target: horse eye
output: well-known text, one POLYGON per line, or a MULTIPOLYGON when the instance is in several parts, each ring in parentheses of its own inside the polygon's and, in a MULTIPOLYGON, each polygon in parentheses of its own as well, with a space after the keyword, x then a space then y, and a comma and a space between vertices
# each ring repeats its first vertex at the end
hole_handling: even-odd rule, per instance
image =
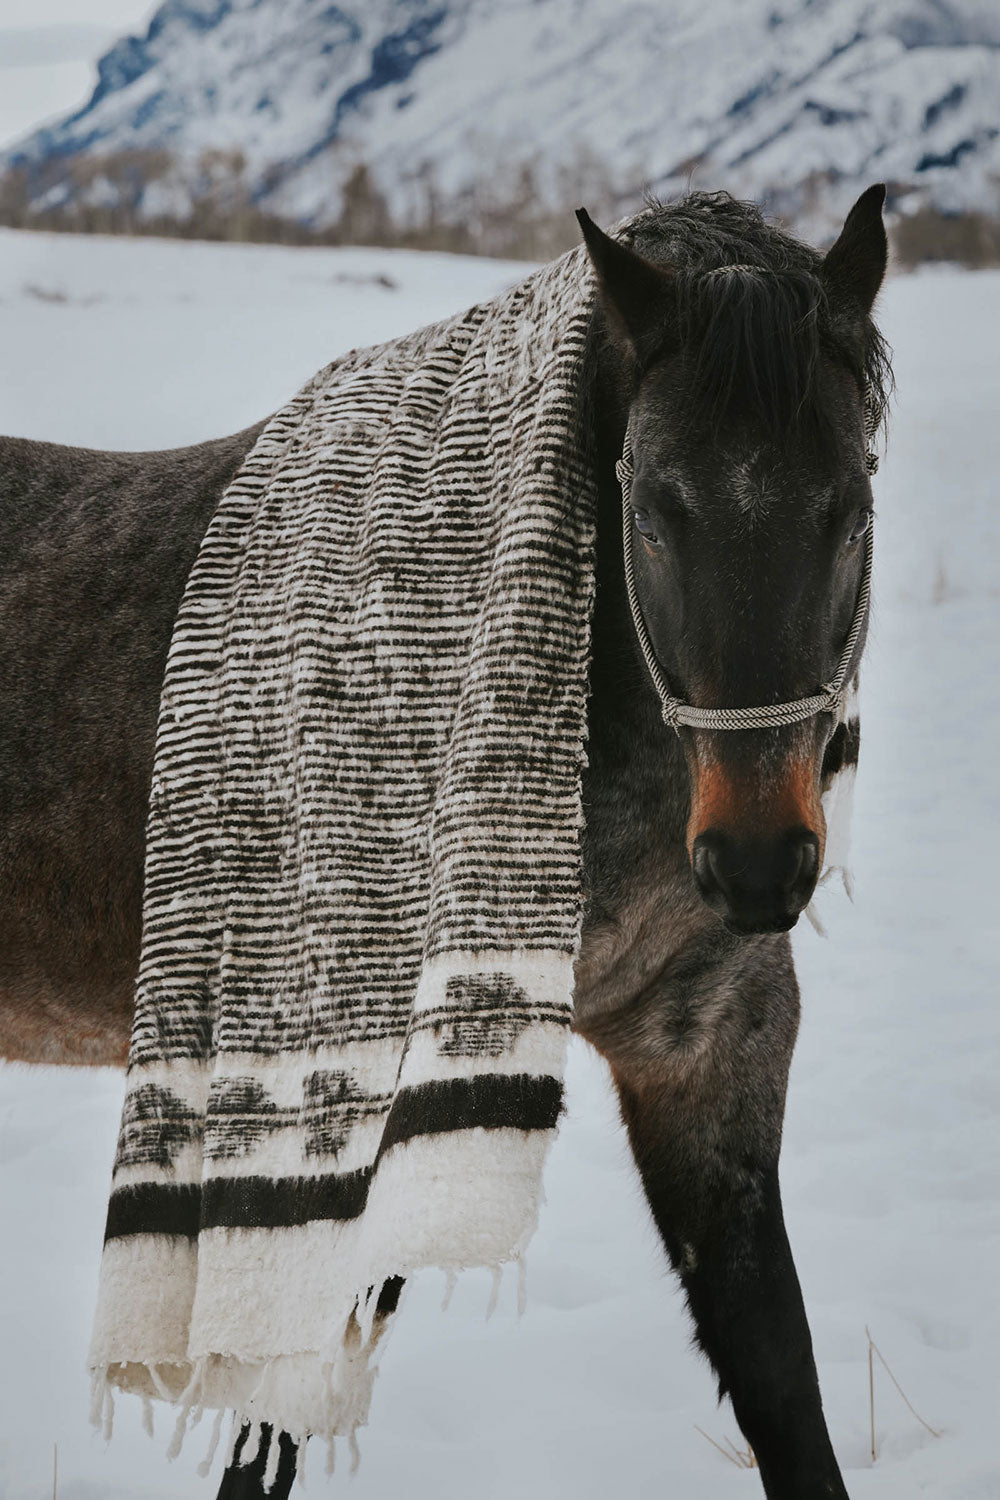
POLYGON ((855 544, 866 534, 872 522, 873 514, 872 509, 862 509, 858 513, 848 539, 849 544, 855 544))
POLYGON ((649 519, 648 512, 643 509, 637 509, 633 512, 636 529, 645 540, 653 545, 658 546, 660 542, 649 519))

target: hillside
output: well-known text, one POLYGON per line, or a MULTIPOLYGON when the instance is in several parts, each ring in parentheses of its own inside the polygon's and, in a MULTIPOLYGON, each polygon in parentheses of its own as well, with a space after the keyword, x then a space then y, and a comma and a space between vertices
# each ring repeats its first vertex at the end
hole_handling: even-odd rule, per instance
POLYGON ((874 179, 888 180, 896 209, 997 210, 1000 197, 1000 9, 990 0, 644 0, 264 0, 165 0, 142 37, 125 37, 101 58, 94 94, 82 109, 11 148, 2 217, 69 216, 132 215, 136 224, 185 219, 207 203, 223 217, 273 217, 312 231, 346 223, 348 239, 388 239, 409 229, 456 225, 502 249, 504 221, 587 202, 605 216, 635 204, 644 185, 666 194, 694 184, 756 197, 815 233, 830 229, 855 192, 874 179))

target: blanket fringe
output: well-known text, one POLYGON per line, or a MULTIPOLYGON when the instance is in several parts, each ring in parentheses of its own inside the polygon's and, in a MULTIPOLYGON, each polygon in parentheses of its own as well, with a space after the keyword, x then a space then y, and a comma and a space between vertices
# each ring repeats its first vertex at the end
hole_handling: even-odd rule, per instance
POLYGON ((211 1469, 220 1440, 222 1426, 225 1414, 225 1410, 221 1408, 217 1410, 213 1424, 209 1445, 205 1455, 198 1467, 197 1471, 200 1477, 207 1477, 211 1469))
POLYGON ((503 1265, 498 1265, 492 1268, 492 1286, 484 1320, 489 1321, 495 1312, 498 1304, 503 1274, 503 1265))
POLYGON ((356 1315, 360 1335, 361 1349, 368 1349, 372 1342, 375 1321, 377 1314, 378 1303, 382 1290, 382 1282, 368 1288, 366 1296, 359 1300, 358 1309, 356 1315))
POLYGON ((161 1400, 173 1405, 174 1399, 159 1373, 155 1363, 151 1363, 146 1366, 152 1382, 161 1400))
POLYGON ((235 1450, 241 1428, 241 1424, 238 1413, 234 1411, 232 1415, 229 1435, 224 1462, 224 1468, 230 1468, 235 1458, 235 1450))
MULTIPOLYGON (((269 1494, 277 1477, 281 1450, 278 1434, 272 1431, 269 1445, 268 1456, 263 1479, 264 1492, 269 1494)), ((297 1448, 295 1457, 297 1461, 297 1448)))
POLYGON ((524 1250, 520 1249, 515 1258, 518 1271, 518 1283, 517 1306, 518 1316, 522 1318, 526 1311, 528 1294, 527 1287, 527 1264, 524 1250))
POLYGON ((191 1410, 191 1406, 184 1406, 179 1412, 173 1435, 165 1455, 169 1461, 175 1460, 180 1454, 186 1433, 191 1410))
MULTIPOLYGON (((329 1359, 321 1363, 332 1421, 340 1391, 372 1382, 377 1373, 376 1352, 380 1353, 398 1312, 380 1320, 376 1309, 384 1281, 360 1293, 329 1359)), ((264 1363, 249 1395, 236 1409, 216 1407, 205 1455, 197 1465, 198 1476, 208 1477, 220 1447, 225 1416, 232 1412, 224 1456, 224 1469, 233 1466, 239 1435, 246 1426, 249 1430, 237 1460, 240 1468, 251 1464, 259 1457, 265 1420, 258 1413, 267 1409, 275 1362, 264 1363)), ((179 1394, 172 1393, 155 1362, 143 1366, 156 1396, 175 1409, 177 1416, 165 1456, 172 1461, 180 1455, 188 1432, 201 1421, 209 1394, 210 1357, 202 1357, 192 1363, 190 1378, 179 1394)), ((356 1472, 362 1459, 357 1430, 363 1423, 368 1401, 342 1403, 339 1418, 344 1422, 344 1431, 314 1434, 326 1444, 326 1475, 335 1473, 337 1436, 347 1440, 351 1474, 356 1472)), ((115 1413, 115 1369, 127 1370, 125 1364, 92 1371, 90 1423, 110 1441, 115 1413)), ((523 1316, 527 1300, 527 1270, 524 1244, 517 1245, 509 1260, 518 1267, 517 1312, 523 1316)), ((294 1480, 304 1486, 308 1432, 291 1434, 294 1445, 294 1480)), ((485 1315, 488 1320, 497 1309, 506 1261, 487 1267, 493 1277, 485 1315)), ((281 1454, 280 1443, 270 1442, 263 1480, 264 1491, 269 1493, 277 1477, 281 1454)), ((153 1400, 146 1394, 141 1397, 142 1427, 148 1436, 154 1437, 153 1400)), ((445 1272, 446 1282, 443 1309, 449 1305, 461 1272, 451 1266, 445 1272)))
POLYGON ((114 1399, 111 1386, 106 1372, 98 1370, 92 1373, 90 1417, 91 1425, 102 1433, 105 1441, 110 1441, 113 1430, 114 1408, 114 1399))

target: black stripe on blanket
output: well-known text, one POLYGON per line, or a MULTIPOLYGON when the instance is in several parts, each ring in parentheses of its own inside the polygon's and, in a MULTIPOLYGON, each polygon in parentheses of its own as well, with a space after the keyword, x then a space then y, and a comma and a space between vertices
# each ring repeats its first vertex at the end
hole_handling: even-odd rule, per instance
POLYGON ((419 1135, 477 1128, 494 1129, 547 1130, 555 1127, 561 1108, 563 1088, 560 1081, 550 1076, 483 1074, 472 1078, 438 1081, 400 1090, 391 1108, 382 1137, 379 1156, 391 1147, 419 1135))
POLYGON ((201 1190, 197 1184, 183 1185, 145 1183, 115 1190, 110 1197, 104 1241, 145 1233, 154 1233, 195 1239, 199 1229, 201 1190))
MULTIPOLYGON (((143 1184, 119 1188, 111 1195, 104 1241, 145 1233, 196 1238, 200 1230, 216 1227, 259 1228, 292 1227, 319 1220, 343 1221, 358 1217, 364 1211, 374 1167, 349 1173, 277 1179, 263 1177, 213 1178, 203 1185, 143 1184)), ((432 1082, 399 1091, 386 1122, 378 1155, 417 1136, 472 1129, 550 1130, 556 1125, 562 1106, 563 1085, 552 1076, 492 1075, 432 1082)))

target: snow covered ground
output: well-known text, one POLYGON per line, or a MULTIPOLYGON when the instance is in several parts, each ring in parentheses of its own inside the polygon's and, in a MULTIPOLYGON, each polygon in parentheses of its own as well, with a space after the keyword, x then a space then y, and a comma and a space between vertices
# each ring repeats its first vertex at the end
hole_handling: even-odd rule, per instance
MULTIPOLYGON (((999 274, 938 271, 892 282, 883 297, 882 319, 896 349, 899 396, 889 455, 876 482, 878 521, 877 608, 865 679, 863 751, 855 830, 856 905, 831 892, 821 898, 831 940, 796 931, 805 1015, 792 1077, 783 1162, 785 1209, 810 1315, 832 1434, 854 1500, 995 1500, 1000 1493, 998 1268, 1000 1264, 1000 1019, 993 968, 1000 705, 995 691, 1000 580, 999 274), (932 1436, 876 1367, 876 1464, 869 1458, 866 1323, 932 1436)), ((398 1493, 447 1500, 730 1499, 760 1495, 758 1478, 728 1462, 696 1431, 739 1440, 728 1409, 717 1410, 709 1371, 690 1351, 686 1314, 664 1265, 631 1167, 602 1064, 576 1045, 569 1070, 570 1111, 547 1171, 548 1204, 529 1257, 529 1308, 519 1322, 512 1274, 491 1323, 484 1323, 489 1278, 470 1273, 441 1314, 442 1277, 418 1278, 386 1352, 358 1476, 324 1479, 320 1454, 310 1460, 309 1491, 380 1500, 398 1493)), ((438 256, 47 237, 0 231, 0 430, 95 446, 170 446, 216 435, 263 416, 329 357, 355 343, 377 341, 490 294, 520 273, 516 266, 438 256)), ((0 1068, 0 1500, 42 1500, 53 1493, 53 1448, 58 1445, 58 1500, 209 1500, 218 1481, 195 1476, 208 1434, 197 1430, 174 1465, 165 1462, 166 1415, 152 1444, 123 1400, 110 1447, 88 1429, 85 1357, 122 1081, 113 1073, 0 1068)))

